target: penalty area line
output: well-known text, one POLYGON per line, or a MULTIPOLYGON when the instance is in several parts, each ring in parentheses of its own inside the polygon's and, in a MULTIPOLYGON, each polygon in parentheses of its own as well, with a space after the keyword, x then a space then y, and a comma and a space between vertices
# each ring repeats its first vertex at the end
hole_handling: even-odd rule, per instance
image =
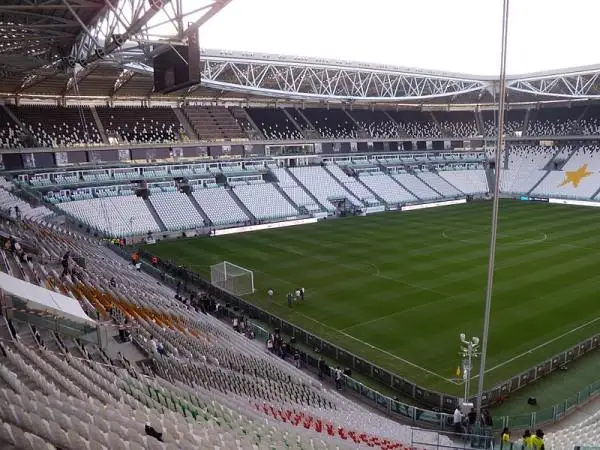
POLYGON ((341 330, 332 327, 309 316, 301 312, 295 311, 295 314, 299 315, 323 327, 338 333, 350 339, 366 346, 374 350, 399 361, 421 371, 447 382, 457 385, 459 384, 453 379, 445 377, 437 373, 418 365, 398 356, 355 337, 341 330))
MULTIPOLYGON (((490 368, 485 370, 484 374, 486 374, 504 366, 513 362, 521 358, 529 355, 536 351, 557 341, 568 335, 578 331, 596 322, 600 321, 600 316, 597 317, 574 328, 541 344, 534 347, 524 352, 509 359, 490 368)), ((480 374, 478 374, 471 378, 472 380, 478 378, 480 374)))

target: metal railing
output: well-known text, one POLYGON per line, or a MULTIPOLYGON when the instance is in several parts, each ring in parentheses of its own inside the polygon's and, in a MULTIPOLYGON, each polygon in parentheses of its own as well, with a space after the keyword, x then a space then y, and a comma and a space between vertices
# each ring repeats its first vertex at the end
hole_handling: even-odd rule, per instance
MULTIPOLYGON (((361 374, 371 378, 398 391, 402 395, 412 398, 425 405, 431 405, 430 410, 403 403, 396 399, 382 394, 351 377, 345 376, 345 387, 374 407, 417 427, 432 428, 447 431, 452 431, 452 412, 460 400, 457 397, 434 391, 430 391, 385 370, 321 338, 231 294, 217 288, 202 278, 199 274, 168 262, 161 261, 158 269, 146 264, 143 268, 159 276, 164 270, 175 278, 197 286, 202 289, 243 312, 247 317, 255 319, 273 329, 278 328, 284 334, 294 338, 310 348, 317 348, 320 353, 361 374)), ((494 399, 501 398, 564 366, 578 357, 598 347, 600 343, 600 334, 582 342, 534 367, 527 370, 484 393, 482 406, 487 407, 494 399)), ((494 431, 509 426, 512 430, 531 429, 556 422, 600 393, 600 379, 561 402, 542 410, 522 415, 494 417, 494 431)), ((314 368, 318 367, 319 360, 310 354, 303 354, 304 363, 314 368)), ((147 262, 152 255, 142 250, 141 255, 147 262)), ((119 253, 127 257, 127 252, 118 248, 119 253)), ((262 326, 261 336, 266 332, 262 326)))

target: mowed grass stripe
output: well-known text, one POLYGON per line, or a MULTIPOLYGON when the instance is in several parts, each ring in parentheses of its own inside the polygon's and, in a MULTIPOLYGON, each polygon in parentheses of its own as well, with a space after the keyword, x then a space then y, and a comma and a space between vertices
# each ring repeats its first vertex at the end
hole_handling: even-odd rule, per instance
MULTIPOLYGON (((258 292, 247 299, 386 368, 431 388, 452 392, 452 385, 359 342, 364 342, 451 378, 458 362, 457 334, 460 330, 477 336, 481 333, 491 210, 489 203, 472 203, 467 205, 322 222, 314 225, 223 237, 163 242, 151 248, 164 258, 172 258, 208 276, 209 265, 226 259, 255 271, 258 292), (285 294, 301 286, 307 289, 307 301, 290 311, 285 304, 285 294), (265 297, 269 286, 277 292, 276 301, 270 304, 265 297), (345 330, 354 338, 349 338, 336 330, 345 330)), ((600 314, 600 308, 592 301, 598 281, 594 270, 600 259, 589 247, 600 249, 595 223, 600 216, 596 210, 555 205, 503 201, 501 205, 496 276, 488 367, 493 367, 572 329, 600 314)), ((490 372, 486 384, 491 386, 599 330, 596 323, 490 372)))

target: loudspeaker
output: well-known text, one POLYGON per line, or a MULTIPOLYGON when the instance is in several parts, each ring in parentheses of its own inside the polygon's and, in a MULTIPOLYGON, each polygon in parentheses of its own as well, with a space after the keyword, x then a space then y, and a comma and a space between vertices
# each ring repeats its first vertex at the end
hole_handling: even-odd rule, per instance
POLYGON ((537 405, 537 401, 536 397, 529 397, 527 401, 527 402, 529 405, 533 405, 533 406, 537 405))

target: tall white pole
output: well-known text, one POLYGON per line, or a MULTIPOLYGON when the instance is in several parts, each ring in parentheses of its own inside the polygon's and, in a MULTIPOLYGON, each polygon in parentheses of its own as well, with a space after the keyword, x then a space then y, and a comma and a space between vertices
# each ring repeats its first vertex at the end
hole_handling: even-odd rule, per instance
POLYGON ((481 417, 481 407, 484 385, 484 379, 489 333, 492 295, 494 276, 497 229, 499 202, 501 156, 504 144, 504 131, 506 84, 506 62, 509 4, 510 0, 503 0, 502 34, 501 51, 500 77, 499 84, 499 107, 497 137, 495 153, 495 169, 496 171, 494 191, 492 221, 488 267, 483 333, 477 397, 477 417, 481 417))
POLYGON ((471 342, 469 342, 468 349, 468 373, 466 377, 465 384, 465 403, 467 403, 470 389, 470 379, 472 371, 472 358, 473 346, 471 342))

